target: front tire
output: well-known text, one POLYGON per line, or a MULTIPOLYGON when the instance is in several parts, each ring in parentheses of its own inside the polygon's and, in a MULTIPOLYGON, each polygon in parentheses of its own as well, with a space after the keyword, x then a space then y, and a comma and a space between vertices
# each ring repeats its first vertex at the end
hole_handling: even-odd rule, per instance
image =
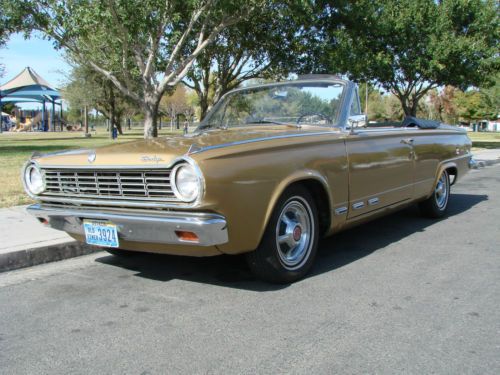
POLYGON ((436 185, 432 194, 429 198, 424 201, 419 203, 419 207, 422 214, 427 217, 434 218, 439 218, 444 216, 447 210, 450 192, 450 183, 448 171, 444 170, 441 175, 436 185))
POLYGON ((296 186, 286 190, 278 201, 267 226, 260 244, 256 250, 245 255, 250 268, 257 277, 262 280, 275 283, 289 283, 303 278, 310 269, 313 264, 317 251, 319 231, 318 215, 316 206, 309 192, 304 187, 296 186))

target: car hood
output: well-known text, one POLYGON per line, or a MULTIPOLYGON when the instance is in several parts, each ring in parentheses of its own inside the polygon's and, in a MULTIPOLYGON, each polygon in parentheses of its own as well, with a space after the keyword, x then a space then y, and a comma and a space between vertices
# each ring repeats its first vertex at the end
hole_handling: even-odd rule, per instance
POLYGON ((150 140, 141 140, 115 144, 94 149, 84 149, 65 151, 41 155, 32 157, 42 166, 62 166, 89 167, 96 166, 101 167, 108 166, 112 167, 123 166, 133 167, 140 166, 147 166, 170 165, 178 158, 184 155, 197 154, 214 147, 221 148, 234 146, 242 143, 253 142, 258 140, 288 138, 303 135, 320 133, 337 133, 334 129, 322 127, 283 128, 283 126, 275 127, 268 126, 264 129, 260 127, 250 127, 208 131, 197 134, 192 134, 185 136, 161 137, 150 140))

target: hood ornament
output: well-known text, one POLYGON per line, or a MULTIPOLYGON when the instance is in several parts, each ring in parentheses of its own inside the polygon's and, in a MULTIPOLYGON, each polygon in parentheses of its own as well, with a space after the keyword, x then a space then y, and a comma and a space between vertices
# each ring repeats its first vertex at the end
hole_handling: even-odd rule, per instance
POLYGON ((96 155, 95 151, 93 151, 89 153, 87 159, 89 163, 93 163, 96 159, 96 155))
POLYGON ((190 147, 187 153, 187 155, 188 155, 199 152, 202 150, 202 146, 201 148, 197 143, 193 142, 190 147))

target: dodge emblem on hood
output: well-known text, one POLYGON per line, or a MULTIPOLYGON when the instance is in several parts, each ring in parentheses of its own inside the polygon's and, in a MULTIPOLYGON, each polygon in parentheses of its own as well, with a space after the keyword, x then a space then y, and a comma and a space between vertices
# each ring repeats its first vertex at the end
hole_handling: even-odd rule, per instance
POLYGON ((142 162, 153 162, 158 163, 164 161, 162 158, 155 155, 153 156, 142 156, 141 159, 142 162))

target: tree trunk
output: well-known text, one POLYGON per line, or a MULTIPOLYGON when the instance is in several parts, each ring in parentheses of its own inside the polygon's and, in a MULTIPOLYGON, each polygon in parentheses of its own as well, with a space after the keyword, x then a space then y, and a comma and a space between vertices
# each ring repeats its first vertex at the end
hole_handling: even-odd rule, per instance
POLYGON ((116 125, 117 130, 120 135, 123 135, 122 122, 122 115, 119 113, 117 113, 115 117, 116 125))
POLYGON ((112 140, 113 136, 114 128, 116 124, 116 115, 115 104, 114 93, 112 89, 110 91, 110 118, 109 135, 112 140))
POLYGON ((404 116, 411 116, 415 117, 417 113, 418 103, 419 102, 413 102, 407 97, 396 95, 400 102, 404 113, 404 116))
POLYGON ((208 104, 208 99, 206 96, 202 95, 203 96, 199 96, 200 115, 200 122, 205 118, 208 112, 209 102, 208 104))
POLYGON ((87 106, 84 106, 84 120, 85 134, 87 135, 89 134, 88 117, 88 110, 87 106))
POLYGON ((151 106, 147 105, 144 109, 144 138, 147 139, 154 138, 158 136, 157 124, 158 110, 158 102, 155 106, 151 106))

